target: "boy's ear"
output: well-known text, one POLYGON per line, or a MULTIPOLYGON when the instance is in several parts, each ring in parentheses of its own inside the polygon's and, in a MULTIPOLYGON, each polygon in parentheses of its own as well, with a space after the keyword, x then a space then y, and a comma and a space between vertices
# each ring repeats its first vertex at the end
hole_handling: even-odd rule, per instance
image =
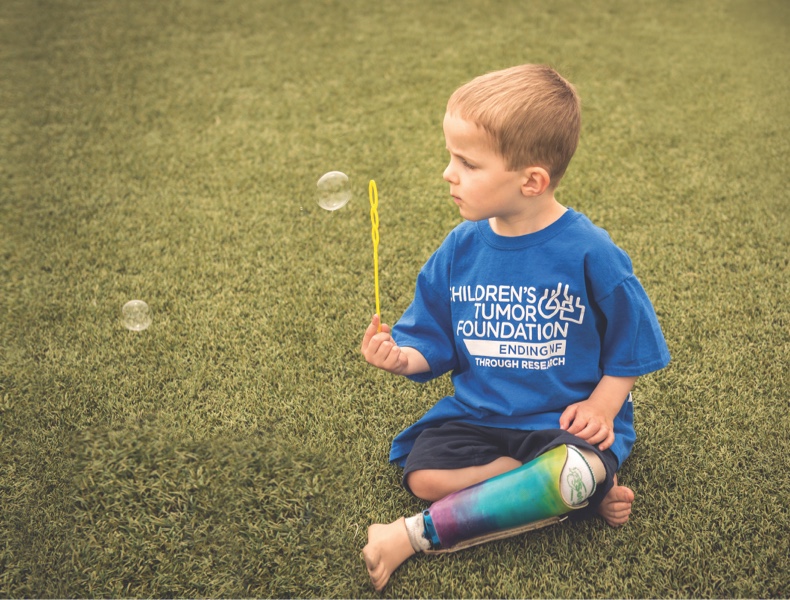
POLYGON ((529 197, 542 195, 549 187, 551 183, 551 179, 549 173, 545 168, 538 166, 525 168, 521 189, 523 195, 529 197))

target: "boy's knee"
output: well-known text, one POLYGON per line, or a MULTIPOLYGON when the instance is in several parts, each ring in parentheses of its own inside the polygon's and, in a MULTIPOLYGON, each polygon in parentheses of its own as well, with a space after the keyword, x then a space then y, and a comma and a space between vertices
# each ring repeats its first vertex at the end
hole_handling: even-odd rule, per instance
POLYGON ((421 499, 426 501, 433 502, 442 498, 444 494, 434 473, 429 470, 418 470, 410 473, 406 476, 406 483, 412 494, 421 499))

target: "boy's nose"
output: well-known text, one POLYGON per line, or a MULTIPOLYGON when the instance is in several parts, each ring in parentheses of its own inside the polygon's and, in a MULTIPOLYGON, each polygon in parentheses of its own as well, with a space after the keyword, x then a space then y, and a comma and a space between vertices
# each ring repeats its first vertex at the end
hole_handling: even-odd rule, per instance
POLYGON ((443 179, 449 183, 455 183, 455 177, 453 171, 451 167, 453 163, 450 163, 446 168, 443 173, 443 179))

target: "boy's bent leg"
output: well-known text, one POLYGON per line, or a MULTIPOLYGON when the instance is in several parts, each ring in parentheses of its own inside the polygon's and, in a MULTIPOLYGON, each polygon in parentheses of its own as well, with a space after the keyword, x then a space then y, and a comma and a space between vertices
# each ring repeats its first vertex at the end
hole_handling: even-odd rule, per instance
POLYGON ((562 445, 552 449, 521 467, 450 495, 436 502, 427 510, 409 519, 401 519, 387 525, 372 525, 368 531, 368 544, 362 551, 374 587, 381 591, 397 567, 418 551, 453 551, 495 539, 499 539, 558 521, 560 516, 586 504, 586 499, 594 493, 597 480, 602 480, 605 469, 595 454, 580 451, 574 447, 562 445), (418 533, 410 532, 415 527, 418 533))
POLYGON ((595 453, 580 450, 564 444, 553 448, 521 467, 450 495, 434 504, 424 512, 426 531, 432 544, 432 550, 450 551, 505 537, 559 521, 559 517, 587 505, 586 500, 595 493, 596 485, 605 479, 605 468, 595 453))
POLYGON ((519 467, 523 464, 514 458, 503 456, 485 465, 466 467, 455 469, 424 469, 411 472, 406 477, 410 491, 419 498, 432 502, 436 501, 452 493, 466 488, 519 467))

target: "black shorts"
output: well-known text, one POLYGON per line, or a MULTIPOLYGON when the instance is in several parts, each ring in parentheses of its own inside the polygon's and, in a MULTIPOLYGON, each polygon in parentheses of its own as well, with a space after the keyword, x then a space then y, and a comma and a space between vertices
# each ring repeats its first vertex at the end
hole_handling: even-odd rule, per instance
POLYGON ((588 449, 596 453, 602 461, 606 470, 606 480, 597 486, 596 492, 589 500, 590 507, 596 507, 613 486, 613 480, 618 467, 618 461, 612 450, 603 451, 572 434, 560 429, 529 431, 488 427, 458 422, 450 422, 425 430, 418 436, 405 464, 402 482, 404 487, 411 492, 406 482, 407 475, 414 471, 428 469, 456 469, 487 464, 503 456, 511 457, 525 464, 538 456, 559 445, 566 444, 588 449))

